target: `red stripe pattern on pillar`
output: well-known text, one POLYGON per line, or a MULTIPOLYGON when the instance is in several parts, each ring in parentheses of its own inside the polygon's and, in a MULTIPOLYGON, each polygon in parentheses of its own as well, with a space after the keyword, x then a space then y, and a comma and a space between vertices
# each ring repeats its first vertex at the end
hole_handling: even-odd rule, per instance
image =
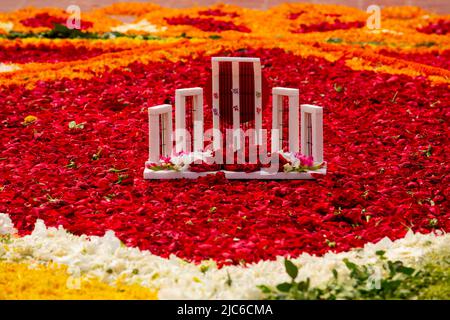
POLYGON ((233 121, 233 116, 232 89, 232 63, 228 61, 220 61, 219 64, 219 110, 221 126, 221 130, 224 129, 231 128, 233 121))
POLYGON ((241 124, 256 120, 255 119, 255 92, 254 73, 254 69, 253 62, 239 62, 239 90, 240 112, 240 122, 241 124))

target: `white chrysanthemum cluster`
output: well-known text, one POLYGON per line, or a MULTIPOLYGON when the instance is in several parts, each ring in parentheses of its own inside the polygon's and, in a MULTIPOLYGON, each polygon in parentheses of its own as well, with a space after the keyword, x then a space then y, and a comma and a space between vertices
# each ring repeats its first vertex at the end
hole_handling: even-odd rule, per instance
POLYGON ((14 226, 9 216, 5 214, 0 214, 0 235, 8 235, 16 233, 17 231, 14 227, 14 226))
POLYGON ((181 153, 180 155, 174 156, 170 158, 170 162, 174 164, 176 169, 180 171, 187 171, 191 163, 198 162, 205 162, 210 161, 211 164, 213 155, 212 151, 208 150, 209 151, 201 152, 197 152, 199 151, 188 153, 181 153))
POLYGON ((11 22, 4 22, 0 21, 0 30, 2 30, 8 33, 13 30, 14 24, 11 22))
MULTIPOLYGON (((32 234, 21 238, 13 237, 8 244, 0 245, 0 260, 13 261, 24 261, 42 263, 51 261, 69 266, 69 272, 78 275, 96 276, 108 283, 114 283, 118 278, 128 283, 137 283, 149 288, 159 290, 159 299, 259 299, 263 297, 257 286, 262 284, 272 286, 289 280, 284 268, 284 258, 280 257, 273 261, 263 261, 245 266, 226 266, 219 269, 211 260, 198 265, 189 263, 174 256, 167 259, 151 254, 150 252, 124 246, 111 230, 102 237, 74 236, 62 228, 48 228, 39 219, 32 234)), ((450 234, 416 234, 410 232, 402 239, 392 241, 386 238, 375 244, 366 244, 363 248, 341 253, 328 253, 321 257, 304 254, 292 260, 299 268, 298 280, 310 278, 312 286, 321 286, 331 280, 333 268, 341 275, 345 276, 349 272, 342 261, 345 257, 358 264, 376 263, 378 259, 376 252, 380 250, 385 251, 385 257, 391 260, 399 260, 409 265, 420 265, 425 257, 432 252, 450 251, 450 234)), ((9 221, 0 230, 13 230, 8 216, 0 214, 3 221, 9 221)))
POLYGON ((21 69, 20 67, 14 64, 8 64, 0 63, 0 73, 8 72, 12 72, 21 69))
POLYGON ((136 23, 122 24, 124 25, 117 26, 112 28, 111 30, 117 32, 123 33, 127 33, 129 31, 140 31, 151 34, 156 33, 167 30, 167 27, 156 27, 158 26, 151 24, 148 20, 144 19, 136 23))

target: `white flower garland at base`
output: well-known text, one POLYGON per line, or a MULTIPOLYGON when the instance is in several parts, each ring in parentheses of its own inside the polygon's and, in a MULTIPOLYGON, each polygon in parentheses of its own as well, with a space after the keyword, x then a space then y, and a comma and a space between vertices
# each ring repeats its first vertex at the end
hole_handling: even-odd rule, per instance
MULTIPOLYGON (((0 260, 39 263, 54 262, 67 265, 69 274, 95 276, 108 283, 113 283, 120 278, 126 283, 136 283, 159 291, 158 295, 159 299, 262 299, 262 292, 256 287, 262 284, 272 286, 289 280, 284 267, 284 257, 279 257, 273 261, 263 261, 245 266, 226 266, 219 269, 213 261, 206 261, 199 265, 187 262, 174 256, 167 259, 151 254, 150 252, 124 246, 111 230, 102 237, 74 236, 62 228, 47 228, 42 220, 37 220, 33 233, 23 237, 10 237, 6 243, 0 246, 0 260)), ((349 274, 342 260, 346 258, 358 264, 374 263, 378 260, 376 252, 380 250, 385 251, 385 257, 391 260, 399 260, 409 265, 420 265, 428 254, 450 249, 450 234, 414 234, 411 230, 404 238, 394 241, 385 238, 375 244, 369 243, 362 248, 339 253, 330 252, 321 257, 313 256, 305 253, 292 260, 299 268, 298 280, 309 278, 312 286, 320 286, 325 284, 331 279, 333 268, 341 275, 349 274)), ((15 231, 8 215, 0 214, 0 234, 15 231)))

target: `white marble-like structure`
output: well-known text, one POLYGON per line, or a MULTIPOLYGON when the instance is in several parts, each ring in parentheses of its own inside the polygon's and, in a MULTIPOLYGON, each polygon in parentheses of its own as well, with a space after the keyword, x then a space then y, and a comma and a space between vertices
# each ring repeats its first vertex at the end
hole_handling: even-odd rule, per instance
MULTIPOLYGON (((215 172, 192 172, 188 170, 177 171, 173 170, 153 170, 148 168, 149 164, 158 163, 161 157, 170 157, 181 152, 201 152, 204 146, 203 88, 196 88, 176 89, 175 94, 175 131, 172 126, 172 106, 167 104, 148 108, 149 122, 149 156, 144 173, 144 179, 164 179, 195 178, 215 172), (192 97, 192 110, 186 111, 186 97, 192 97), (192 128, 186 128, 186 120, 188 116, 192 119, 192 128), (192 137, 188 138, 187 131, 192 132, 192 137), (186 112, 193 112, 189 116, 186 112)), ((315 164, 323 164, 323 108, 318 106, 305 104, 299 105, 299 89, 276 87, 272 89, 272 113, 271 150, 272 154, 277 153, 282 147, 283 138, 288 140, 288 153, 301 153, 306 156, 312 156, 315 164), (288 109, 283 111, 283 96, 288 98, 288 109), (283 112, 288 112, 288 124, 283 123, 283 112), (283 128, 288 125, 288 137, 283 137, 283 128)), ((220 101, 221 95, 228 95, 228 104, 232 103, 232 109, 228 115, 232 114, 232 121, 231 126, 234 132, 238 132, 241 128, 240 85, 240 63, 252 64, 253 73, 252 77, 253 81, 254 106, 250 107, 255 111, 252 116, 255 135, 253 142, 260 146, 267 143, 263 138, 262 115, 262 84, 261 63, 259 58, 219 57, 212 57, 212 145, 214 150, 221 149, 226 134, 220 131, 221 126, 220 101), (231 92, 221 92, 220 78, 224 76, 220 73, 220 63, 231 64, 231 92)), ((326 166, 316 170, 305 172, 271 172, 264 170, 249 173, 230 171, 223 171, 228 179, 312 179, 314 174, 326 174, 326 166)), ((234 139, 227 147, 240 148, 239 141, 234 139)))

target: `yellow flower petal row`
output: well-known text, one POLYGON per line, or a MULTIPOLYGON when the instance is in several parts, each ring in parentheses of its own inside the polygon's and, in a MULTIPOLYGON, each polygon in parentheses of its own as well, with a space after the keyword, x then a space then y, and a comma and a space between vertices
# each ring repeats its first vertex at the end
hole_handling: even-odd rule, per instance
POLYGON ((38 265, 34 266, 23 263, 14 263, 0 262, 0 300, 14 300, 18 299, 23 300, 70 300, 89 299, 112 300, 152 300, 156 299, 156 294, 145 288, 137 285, 128 285, 118 284, 115 286, 111 286, 96 279, 88 279, 84 277, 78 278, 69 277, 66 271, 66 267, 54 265, 38 265))
POLYGON ((364 21, 369 17, 367 13, 358 9, 339 5, 301 4, 283 4, 264 11, 244 8, 237 6, 220 4, 212 7, 199 7, 184 9, 170 9, 151 4, 144 4, 136 3, 131 5, 124 3, 118 3, 95 11, 96 14, 115 15, 132 15, 137 22, 144 19, 159 27, 165 26, 168 30, 157 34, 164 36, 177 36, 183 33, 195 37, 208 37, 211 33, 202 31, 192 26, 171 26, 164 19, 178 16, 201 17, 206 18, 201 13, 206 10, 220 10, 225 13, 236 13, 239 17, 225 16, 213 16, 215 20, 233 21, 236 25, 245 25, 253 31, 248 35, 233 31, 227 31, 220 34, 223 38, 245 37, 300 38, 327 39, 331 36, 342 35, 347 42, 371 42, 381 40, 391 40, 385 37, 392 37, 392 41, 397 42, 399 37, 407 44, 420 43, 425 38, 441 43, 450 44, 449 39, 434 35, 427 35, 417 32, 416 28, 441 18, 448 19, 450 16, 440 16, 429 13, 417 7, 388 7, 381 12, 381 28, 387 32, 365 30, 363 32, 359 29, 324 32, 314 32, 310 35, 306 34, 297 35, 291 32, 297 29, 302 24, 309 25, 324 22, 333 22, 337 17, 341 22, 364 21), (289 19, 290 14, 301 14, 295 19, 289 19))
MULTIPOLYGON (((129 47, 121 52, 107 53, 85 60, 80 65, 80 61, 75 61, 55 63, 30 63, 21 65, 21 69, 6 73, 0 73, 0 84, 6 85, 17 84, 22 84, 31 90, 37 81, 55 80, 65 77, 72 79, 76 78, 89 79, 107 70, 125 67, 134 62, 148 63, 152 61, 160 61, 164 60, 175 61, 194 58, 200 54, 212 55, 224 50, 236 50, 243 47, 264 48, 280 48, 302 57, 312 56, 321 57, 329 61, 334 61, 345 57, 347 66, 355 70, 372 70, 394 74, 402 74, 412 76, 421 75, 427 77, 434 83, 450 83, 450 71, 441 68, 433 67, 396 58, 385 57, 374 51, 347 46, 345 47, 322 43, 320 47, 306 41, 300 45, 286 40, 281 40, 275 43, 269 39, 244 39, 240 41, 231 41, 221 40, 219 44, 211 41, 203 40, 174 39, 170 41, 147 41, 132 39, 127 39, 129 47)), ((75 40, 60 40, 66 42, 75 40)), ((84 41, 76 40, 79 44, 84 41)))
MULTIPOLYGON (((438 44, 450 45, 449 37, 444 37, 437 35, 428 35, 418 32, 417 28, 439 19, 449 19, 450 15, 445 16, 429 13, 420 8, 414 7, 389 7, 382 10, 381 17, 381 30, 355 29, 324 32, 316 32, 299 35, 291 32, 303 24, 307 25, 325 22, 333 22, 337 17, 341 22, 365 21, 369 17, 368 13, 355 8, 336 5, 302 4, 285 4, 273 7, 267 10, 259 10, 244 8, 237 6, 219 4, 211 7, 200 7, 179 9, 166 8, 148 3, 117 3, 106 7, 87 12, 81 12, 81 19, 92 22, 93 26, 86 30, 100 33, 107 32, 123 23, 119 19, 125 15, 136 22, 145 20, 165 31, 156 32, 159 36, 168 37, 178 36, 183 33, 193 37, 208 37, 212 34, 188 25, 169 25, 165 19, 180 16, 188 16, 194 18, 202 18, 211 17, 201 14, 207 10, 219 10, 225 13, 237 14, 237 17, 228 15, 222 16, 211 16, 215 20, 232 21, 238 25, 245 25, 253 31, 247 35, 236 31, 225 31, 220 34, 222 38, 252 38, 256 37, 285 38, 313 38, 317 40, 327 39, 331 36, 342 36, 345 42, 371 42, 378 41, 395 42, 397 46, 412 45, 423 42, 423 40, 434 41, 438 44), (290 14, 300 14, 295 18, 290 18, 290 14)), ((67 18, 68 14, 62 9, 49 8, 45 9, 26 8, 14 12, 0 14, 0 22, 12 22, 14 31, 23 32, 41 32, 49 29, 40 27, 36 28, 23 26, 20 21, 44 12, 56 17, 67 18)), ((128 33, 139 33, 131 29, 128 33)))

